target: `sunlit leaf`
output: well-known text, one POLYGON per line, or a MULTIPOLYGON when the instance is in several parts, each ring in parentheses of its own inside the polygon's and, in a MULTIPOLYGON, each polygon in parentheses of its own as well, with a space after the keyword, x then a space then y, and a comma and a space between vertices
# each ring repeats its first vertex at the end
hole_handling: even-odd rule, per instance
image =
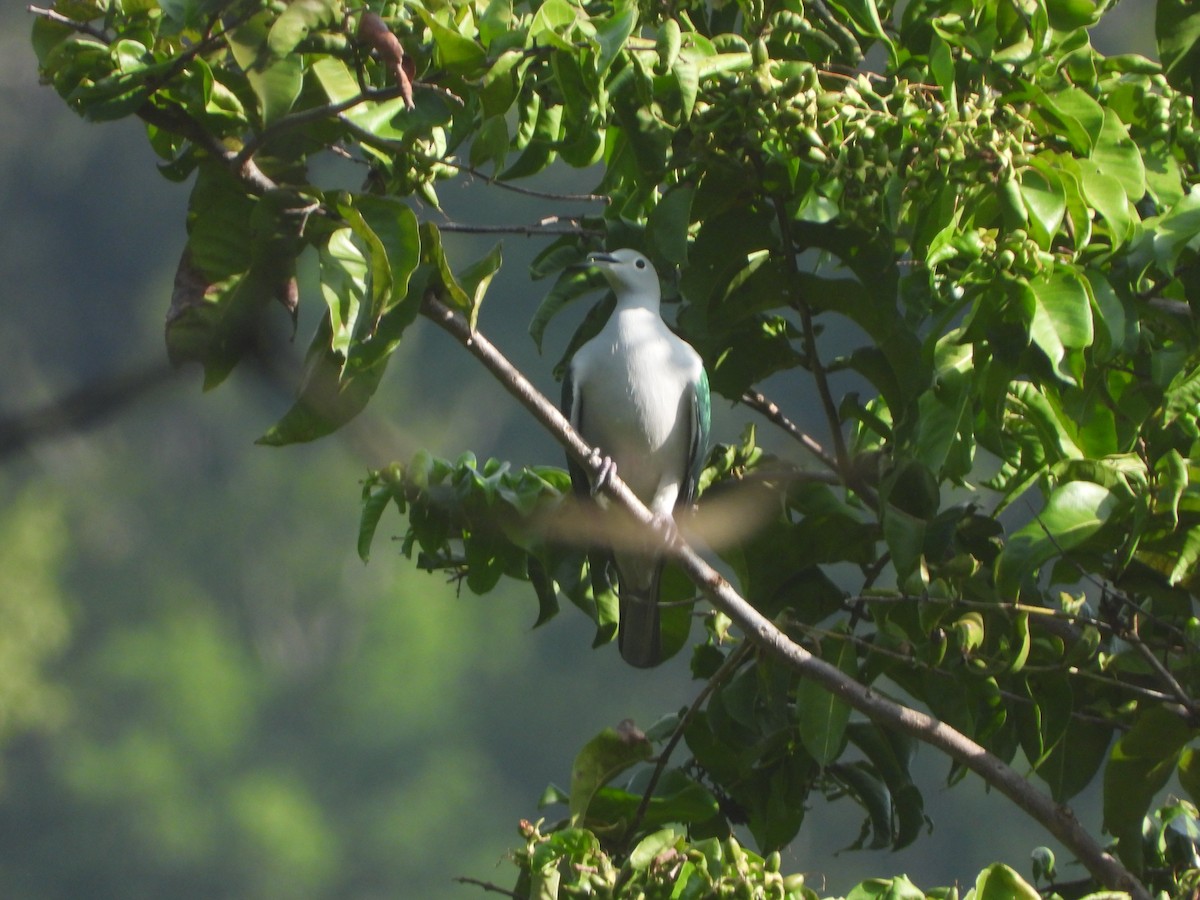
POLYGON ((1056 487, 1051 493, 1044 508, 1033 520, 1010 537, 996 562, 996 585, 1004 597, 1014 597, 1022 580, 1037 571, 1043 563, 1082 544, 1098 531, 1121 508, 1120 496, 1109 489, 1090 482, 1074 481, 1056 487))
POLYGON ((324 26, 332 25, 340 19, 341 0, 292 0, 271 26, 267 40, 267 45, 273 56, 280 58, 285 57, 293 51, 298 44, 308 36, 310 32, 324 26))
POLYGON ((996 862, 980 873, 976 881, 973 897, 977 900, 1039 900, 1041 894, 1032 886, 1027 883, 1009 866, 996 862))

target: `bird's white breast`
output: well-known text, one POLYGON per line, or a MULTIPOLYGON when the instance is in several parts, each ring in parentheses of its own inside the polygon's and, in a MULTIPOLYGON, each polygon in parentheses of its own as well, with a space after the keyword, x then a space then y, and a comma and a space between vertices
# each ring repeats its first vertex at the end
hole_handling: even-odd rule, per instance
POLYGON ((583 412, 579 424, 583 437, 613 459, 622 478, 643 501, 665 512, 671 509, 687 471, 692 427, 690 397, 703 363, 691 347, 671 333, 654 311, 638 308, 617 311, 602 331, 576 353, 574 370, 583 412))

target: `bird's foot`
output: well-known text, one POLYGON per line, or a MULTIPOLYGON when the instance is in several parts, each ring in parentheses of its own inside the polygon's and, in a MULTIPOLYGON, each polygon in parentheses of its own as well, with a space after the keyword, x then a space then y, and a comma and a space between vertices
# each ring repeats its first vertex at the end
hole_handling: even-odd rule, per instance
POLYGON ((665 542, 669 543, 678 536, 678 526, 673 516, 668 513, 656 512, 652 512, 652 522, 651 527, 665 542))
POLYGON ((616 465, 611 457, 601 455, 598 449, 593 457, 600 468, 592 484, 591 492, 592 496, 596 496, 601 492, 611 476, 616 470, 616 465))

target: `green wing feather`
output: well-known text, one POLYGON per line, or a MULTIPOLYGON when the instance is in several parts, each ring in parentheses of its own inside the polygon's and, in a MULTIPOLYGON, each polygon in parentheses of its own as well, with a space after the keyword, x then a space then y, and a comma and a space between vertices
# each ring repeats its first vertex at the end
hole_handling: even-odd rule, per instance
POLYGON ((694 500, 698 482, 707 460, 711 425, 711 396, 706 372, 702 367, 700 377, 692 389, 691 404, 692 416, 688 464, 688 473, 683 489, 680 494, 680 504, 689 504, 694 500))

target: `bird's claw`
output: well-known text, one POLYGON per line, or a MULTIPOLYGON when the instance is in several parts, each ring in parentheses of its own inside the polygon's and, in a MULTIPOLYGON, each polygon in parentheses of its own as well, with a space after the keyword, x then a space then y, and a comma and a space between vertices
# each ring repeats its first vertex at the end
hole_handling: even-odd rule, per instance
POLYGON ((658 512, 652 512, 652 529, 667 539, 677 528, 674 518, 669 514, 658 512))
POLYGON ((607 456, 602 456, 597 450, 594 458, 598 458, 597 463, 599 470, 593 482, 591 490, 592 496, 596 496, 601 492, 611 476, 616 470, 616 465, 612 458, 607 456))

